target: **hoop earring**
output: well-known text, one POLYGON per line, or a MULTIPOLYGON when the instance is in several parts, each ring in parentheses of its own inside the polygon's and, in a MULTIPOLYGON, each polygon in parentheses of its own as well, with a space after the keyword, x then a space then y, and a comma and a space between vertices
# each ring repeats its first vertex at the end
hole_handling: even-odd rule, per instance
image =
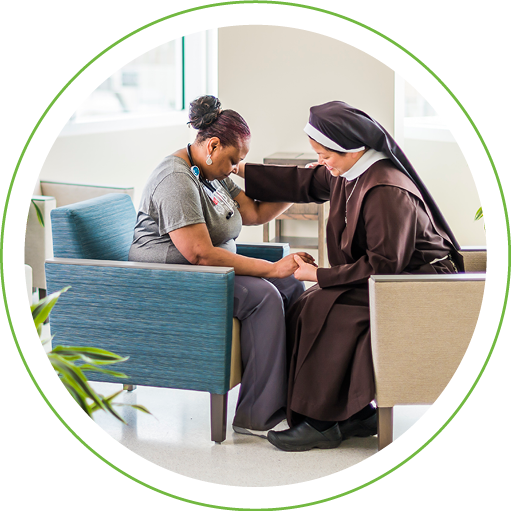
POLYGON ((211 155, 207 155, 206 164, 208 165, 212 165, 213 162, 211 158, 211 155))

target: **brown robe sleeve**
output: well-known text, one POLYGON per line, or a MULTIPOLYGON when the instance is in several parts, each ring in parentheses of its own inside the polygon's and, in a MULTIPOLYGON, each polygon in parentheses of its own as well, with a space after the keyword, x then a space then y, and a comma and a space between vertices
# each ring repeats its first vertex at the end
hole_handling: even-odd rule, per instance
POLYGON ((246 163, 245 168, 245 194, 252 199, 269 202, 282 202, 305 203, 313 202, 320 203, 330 200, 330 174, 324 166, 318 166, 311 168, 306 168, 294 166, 289 166, 254 164, 246 163))
POLYGON ((417 203, 407 191, 393 186, 377 186, 367 193, 360 215, 356 236, 360 235, 365 236, 366 246, 365 254, 353 263, 336 266, 329 268, 319 268, 317 272, 318 283, 321 288, 350 284, 365 284, 370 276, 376 274, 401 274, 410 262, 416 243, 417 203), (364 230, 361 234, 360 229, 364 230))

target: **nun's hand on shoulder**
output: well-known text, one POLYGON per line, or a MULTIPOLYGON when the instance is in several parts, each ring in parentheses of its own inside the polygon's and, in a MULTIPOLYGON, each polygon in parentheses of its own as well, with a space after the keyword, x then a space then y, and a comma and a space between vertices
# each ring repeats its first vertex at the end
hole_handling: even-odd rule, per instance
POLYGON ((305 168, 309 168, 321 165, 321 163, 319 162, 312 162, 307 164, 306 163, 305 168))

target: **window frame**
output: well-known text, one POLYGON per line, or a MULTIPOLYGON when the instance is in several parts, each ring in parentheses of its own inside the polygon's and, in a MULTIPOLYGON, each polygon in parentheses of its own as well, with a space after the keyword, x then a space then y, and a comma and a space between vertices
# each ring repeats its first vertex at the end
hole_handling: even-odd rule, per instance
POLYGON ((86 120, 68 121, 59 135, 64 137, 69 136, 104 133, 140 129, 146 129, 182 125, 188 121, 187 105, 194 99, 203 94, 218 95, 218 29, 211 29, 206 31, 188 35, 181 38, 182 62, 182 70, 181 109, 159 113, 121 113, 96 119, 92 117, 86 120))

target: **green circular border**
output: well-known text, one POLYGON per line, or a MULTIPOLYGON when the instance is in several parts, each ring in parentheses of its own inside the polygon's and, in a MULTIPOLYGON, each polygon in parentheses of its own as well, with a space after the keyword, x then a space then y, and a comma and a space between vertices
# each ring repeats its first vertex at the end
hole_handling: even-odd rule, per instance
POLYGON ((37 389, 49 407, 71 434, 96 456, 118 472, 138 483, 154 491, 181 501, 210 508, 226 510, 238 509, 243 511, 280 510, 295 509, 315 505, 336 499, 355 492, 383 478, 396 470, 413 458, 439 435, 455 416, 470 396, 486 368, 495 347, 503 322, 509 294, 511 263, 511 242, 509 218, 501 182, 494 163, 487 146, 472 119, 457 98, 441 79, 425 64, 402 46, 383 34, 355 20, 328 10, 296 3, 267 0, 243 0, 239 1, 214 3, 184 10, 162 18, 143 26, 120 39, 101 52, 77 72, 60 91, 46 109, 32 131, 26 143, 18 160, 9 188, 3 215, 0 239, 0 274, 3 298, 10 328, 20 356, 29 375, 37 389), (475 131, 490 161, 497 182, 503 205, 506 222, 508 249, 508 266, 505 297, 499 324, 489 353, 474 383, 463 400, 443 426, 424 444, 412 454, 400 463, 380 476, 364 484, 345 492, 331 497, 300 505, 274 508, 234 508, 202 503, 174 495, 158 489, 131 476, 108 461, 83 441, 67 424, 52 406, 37 383, 29 368, 18 343, 10 315, 5 291, 3 251, 5 225, 7 210, 14 182, 20 165, 29 145, 37 130, 51 108, 73 81, 105 53, 125 40, 141 31, 166 20, 191 12, 210 8, 236 4, 274 4, 312 10, 337 17, 366 29, 381 37, 401 50, 411 57, 434 77, 450 95, 465 115, 475 131))

